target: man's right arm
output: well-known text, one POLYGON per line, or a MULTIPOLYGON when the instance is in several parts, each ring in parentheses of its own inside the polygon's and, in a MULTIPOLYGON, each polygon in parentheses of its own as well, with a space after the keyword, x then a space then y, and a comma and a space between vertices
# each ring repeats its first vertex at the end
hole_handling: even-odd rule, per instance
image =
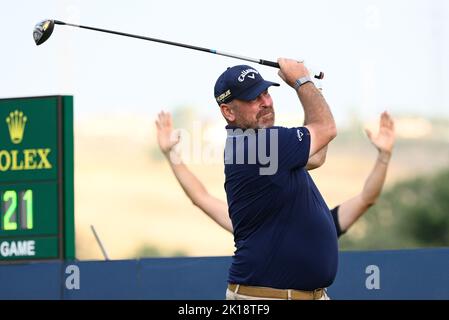
MULTIPOLYGON (((297 93, 303 107, 305 120, 304 122, 305 126, 309 131, 311 138, 309 157, 312 156, 325 147, 330 141, 336 137, 337 132, 335 122, 329 107, 322 94, 315 86, 312 82, 308 82, 297 88, 297 93)), ((280 66, 279 75, 287 84, 294 88, 296 80, 310 75, 304 64, 295 60, 280 58, 278 62, 280 66)))
POLYGON ((157 136, 159 147, 166 158, 177 180, 186 194, 194 205, 198 207, 218 224, 228 231, 232 233, 233 229, 232 222, 228 214, 228 208, 227 203, 209 194, 207 190, 201 182, 188 168, 182 161, 179 155, 172 149, 179 141, 179 135, 174 134, 172 119, 170 113, 161 112, 158 116, 158 120, 156 120, 157 136))
POLYGON ((342 232, 344 232, 353 225, 356 220, 361 216, 376 202, 379 197, 386 178, 387 171, 389 164, 395 140, 395 135, 394 122, 392 118, 387 112, 382 112, 379 126, 379 132, 375 135, 367 130, 368 137, 372 143, 378 150, 378 155, 373 168, 367 178, 361 192, 356 196, 342 203, 339 208, 338 213, 338 218, 342 232))
POLYGON ((228 214, 228 208, 227 203, 211 195, 200 181, 188 168, 183 162, 175 163, 168 157, 166 157, 177 180, 186 194, 195 206, 199 208, 218 224, 226 230, 232 233, 233 229, 232 222, 228 214))

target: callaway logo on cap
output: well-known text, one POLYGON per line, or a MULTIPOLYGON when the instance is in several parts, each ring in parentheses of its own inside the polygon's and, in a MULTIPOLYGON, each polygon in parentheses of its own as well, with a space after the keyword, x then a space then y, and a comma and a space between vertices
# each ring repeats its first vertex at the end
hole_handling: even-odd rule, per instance
POLYGON ((270 86, 279 86, 279 84, 274 82, 266 81, 261 76, 258 71, 251 67, 246 65, 239 65, 228 69, 223 73, 220 76, 217 80, 214 89, 214 95, 218 104, 227 103, 234 99, 238 99, 248 101, 255 99, 270 86))

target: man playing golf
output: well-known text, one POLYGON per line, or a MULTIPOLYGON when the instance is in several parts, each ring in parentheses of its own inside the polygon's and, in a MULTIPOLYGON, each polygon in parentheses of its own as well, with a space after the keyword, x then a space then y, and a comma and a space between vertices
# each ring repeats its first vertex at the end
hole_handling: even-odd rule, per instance
POLYGON ((310 80, 309 72, 302 62, 286 59, 279 59, 279 76, 294 89, 300 100, 305 114, 305 122, 303 127, 290 128, 274 127, 274 116, 273 102, 267 90, 269 86, 278 84, 265 81, 257 71, 246 66, 236 66, 225 71, 217 80, 214 91, 223 116, 228 123, 228 135, 225 152, 225 188, 234 232, 235 250, 228 280, 227 299, 326 299, 324 288, 332 284, 336 274, 338 261, 338 251, 337 238, 333 221, 326 204, 305 168, 310 158, 326 146, 336 135, 335 123, 328 106, 321 93, 310 80), (275 171, 264 172, 265 164, 260 157, 262 149, 270 151, 270 161, 276 162, 275 171), (248 141, 255 135, 257 139, 256 148, 252 147, 248 141), (237 159, 240 154, 246 159, 242 165, 237 159), (248 161, 256 155, 257 162, 248 161))
POLYGON ((281 78, 294 88, 302 103, 305 113, 305 127, 290 128, 274 127, 274 114, 273 103, 267 89, 276 83, 265 81, 256 70, 248 66, 237 66, 224 71, 215 84, 215 96, 227 123, 228 136, 225 153, 226 190, 236 249, 229 275, 228 299, 326 299, 324 289, 331 284, 335 276, 337 265, 337 240, 334 222, 324 201, 305 168, 323 152, 319 153, 336 134, 334 121, 326 102, 310 80, 308 71, 301 62, 285 59, 279 59, 281 78), (258 158, 260 148, 264 143, 268 144, 264 150, 270 150, 270 160, 277 163, 274 171, 261 171, 268 166, 260 161, 242 163, 238 161, 239 154, 243 153, 245 159, 258 158), (249 141, 254 137, 258 137, 256 148, 251 147, 249 141), (269 138, 265 142, 261 137, 269 138))
POLYGON ((305 111, 305 122, 303 127, 290 128, 274 127, 274 112, 272 100, 267 89, 276 83, 265 81, 258 71, 248 66, 236 66, 225 71, 218 79, 215 86, 215 97, 227 122, 228 139, 226 143, 225 158, 226 190, 236 249, 229 273, 227 299, 326 299, 324 288, 332 283, 336 275, 338 254, 337 239, 334 223, 327 206, 305 168, 310 159, 326 146, 336 135, 335 123, 328 106, 320 92, 310 80, 308 71, 301 62, 285 59, 279 59, 280 68, 279 75, 288 84, 295 89, 305 111), (267 171, 267 162, 261 156, 269 150, 270 161, 277 164, 267 171), (240 162, 242 154, 245 160, 240 162))

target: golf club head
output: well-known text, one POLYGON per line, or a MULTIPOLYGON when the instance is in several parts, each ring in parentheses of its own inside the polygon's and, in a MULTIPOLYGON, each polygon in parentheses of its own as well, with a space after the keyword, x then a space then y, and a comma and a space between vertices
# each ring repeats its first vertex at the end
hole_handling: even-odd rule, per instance
POLYGON ((53 31, 54 27, 54 20, 44 20, 35 25, 33 32, 33 37, 36 44, 37 45, 39 45, 45 42, 51 35, 53 31))

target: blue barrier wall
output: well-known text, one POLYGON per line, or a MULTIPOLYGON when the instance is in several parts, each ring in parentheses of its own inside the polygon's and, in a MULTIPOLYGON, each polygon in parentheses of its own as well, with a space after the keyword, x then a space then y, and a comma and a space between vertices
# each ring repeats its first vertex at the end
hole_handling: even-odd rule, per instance
MULTIPOLYGON (((227 272, 231 261, 231 257, 190 257, 186 258, 153 258, 138 260, 48 262, 9 265, 0 265, 0 299, 113 299, 194 300, 198 299, 215 300, 223 299, 225 295, 227 272)), ((335 282, 328 290, 329 295, 334 299, 449 299, 449 249, 429 249, 357 252, 341 252, 339 269, 335 282)))

